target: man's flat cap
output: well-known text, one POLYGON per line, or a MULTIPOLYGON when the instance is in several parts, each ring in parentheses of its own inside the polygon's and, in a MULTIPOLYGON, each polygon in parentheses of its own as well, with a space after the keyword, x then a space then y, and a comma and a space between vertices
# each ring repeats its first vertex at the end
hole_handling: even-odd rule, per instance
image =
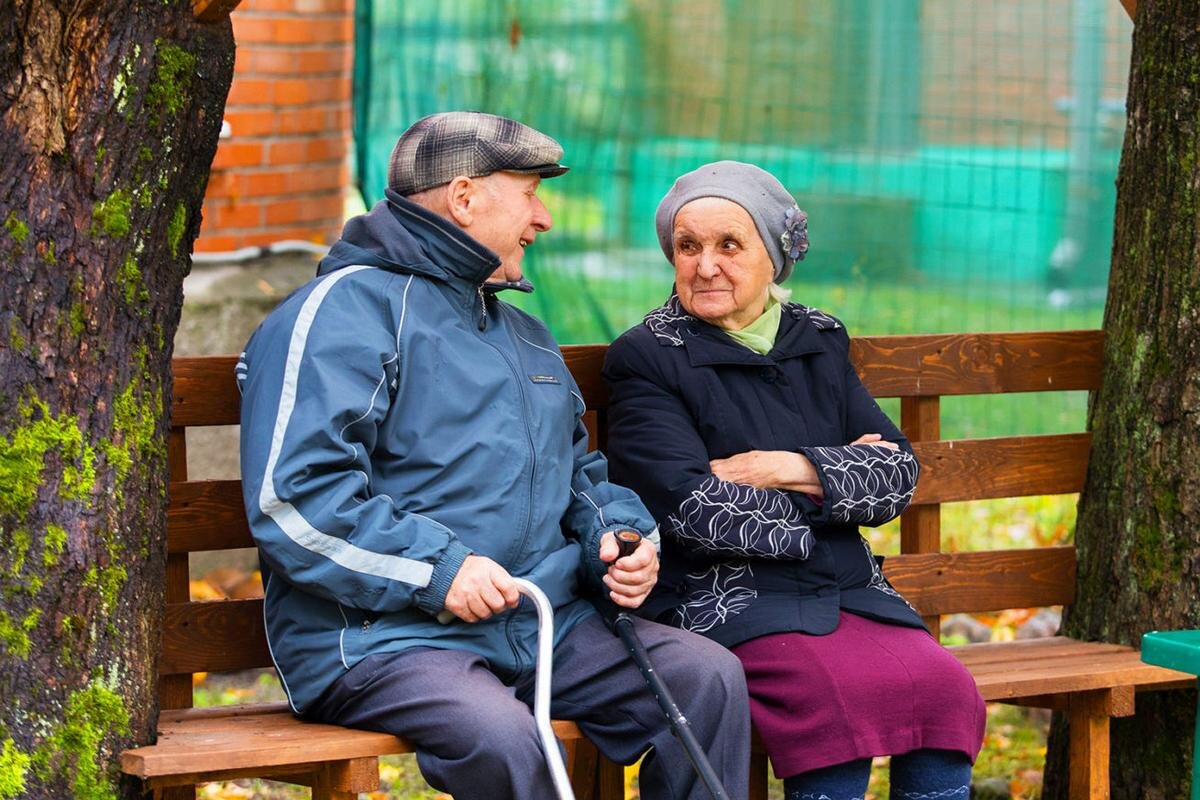
POLYGON ((410 195, 448 182, 457 176, 480 177, 500 170, 552 177, 565 173, 569 168, 559 163, 564 150, 556 140, 524 124, 504 117, 474 111, 454 111, 435 114, 419 119, 399 137, 389 161, 388 186, 401 195, 410 195))

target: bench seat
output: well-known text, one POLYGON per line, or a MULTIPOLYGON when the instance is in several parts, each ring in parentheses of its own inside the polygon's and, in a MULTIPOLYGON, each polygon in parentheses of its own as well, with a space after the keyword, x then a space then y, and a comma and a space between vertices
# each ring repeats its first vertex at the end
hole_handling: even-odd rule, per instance
MULTIPOLYGON (((157 744, 127 750, 121 754, 121 771, 140 778, 152 789, 247 777, 275 778, 308 785, 316 783, 332 797, 379 789, 378 756, 414 752, 409 742, 393 735, 298 720, 285 703, 261 703, 248 705, 164 710, 159 717, 157 744)), ((590 758, 577 746, 583 735, 573 722, 553 721, 554 734, 567 746, 568 770, 576 784, 576 798, 599 796, 594 786, 595 758, 587 764, 576 763, 590 758)))
POLYGON ((948 648, 971 672, 984 699, 990 702, 1006 702, 1076 692, 1132 687, 1142 690, 1185 688, 1195 682, 1191 675, 1144 664, 1137 649, 1119 645, 1079 641, 1064 637, 952 646, 948 648))

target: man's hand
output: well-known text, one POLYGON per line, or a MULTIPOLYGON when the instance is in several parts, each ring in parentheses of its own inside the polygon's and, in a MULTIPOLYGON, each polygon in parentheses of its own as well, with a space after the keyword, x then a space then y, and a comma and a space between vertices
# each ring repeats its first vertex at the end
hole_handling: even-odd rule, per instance
POLYGON ((710 460, 710 467, 717 478, 734 483, 749 485, 759 489, 778 489, 800 492, 819 497, 823 497, 823 488, 813 464, 802 454, 788 451, 759 451, 755 450, 733 455, 728 458, 710 460))
POLYGON ((469 555, 463 562, 446 595, 445 608, 463 621, 472 623, 484 620, 495 614, 517 606, 520 599, 517 587, 511 575, 500 565, 485 556, 469 555))
POLYGON ((618 559, 619 548, 613 532, 603 534, 600 544, 599 557, 602 562, 610 564, 603 581, 609 591, 610 599, 619 606, 632 609, 640 606, 656 583, 659 566, 656 545, 648 539, 642 538, 638 547, 631 555, 618 559))

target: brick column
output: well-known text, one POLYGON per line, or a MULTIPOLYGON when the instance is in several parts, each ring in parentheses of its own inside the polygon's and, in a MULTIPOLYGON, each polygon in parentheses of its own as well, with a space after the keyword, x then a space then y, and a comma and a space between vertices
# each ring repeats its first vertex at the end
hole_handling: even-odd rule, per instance
POLYGON ((351 87, 353 32, 353 0, 244 0, 232 16, 237 49, 235 75, 225 112, 230 135, 219 143, 203 208, 204 217, 196 252, 222 251, 288 239, 332 242, 341 230, 344 191, 349 181, 347 160, 351 123, 351 87))

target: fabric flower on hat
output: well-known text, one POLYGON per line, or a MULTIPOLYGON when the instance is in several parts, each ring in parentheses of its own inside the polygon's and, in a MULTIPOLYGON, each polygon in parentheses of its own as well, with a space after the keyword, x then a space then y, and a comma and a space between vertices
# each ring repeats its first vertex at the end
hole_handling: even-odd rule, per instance
POLYGON ((809 247, 809 242, 807 230, 807 213, 794 205, 785 212, 784 230, 780 236, 780 241, 784 250, 792 261, 803 260, 809 247))

